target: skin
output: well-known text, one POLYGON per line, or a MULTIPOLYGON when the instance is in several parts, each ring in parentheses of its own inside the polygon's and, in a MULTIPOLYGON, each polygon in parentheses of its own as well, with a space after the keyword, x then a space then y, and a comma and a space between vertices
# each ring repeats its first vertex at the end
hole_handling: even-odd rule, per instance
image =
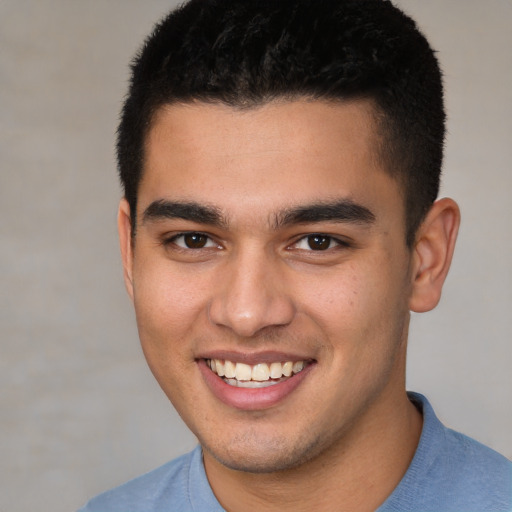
POLYGON ((161 108, 148 135, 144 175, 139 187, 136 240, 131 240, 129 206, 123 199, 119 209, 119 229, 127 289, 134 302, 141 342, 148 364, 165 393, 203 446, 205 469, 214 492, 225 510, 341 510, 375 510, 398 484, 413 456, 421 432, 421 417, 405 394, 405 357, 410 310, 427 311, 437 304, 452 255, 459 221, 459 211, 453 200, 443 199, 434 204, 419 230, 413 249, 405 246, 405 215, 401 187, 383 168, 374 150, 376 137, 370 104, 362 102, 338 103, 301 100, 275 103, 242 112, 222 105, 190 104, 161 108), (273 404, 240 409, 220 399, 207 384, 201 363, 210 353, 222 351, 234 357, 257 359, 262 353, 271 358, 273 352, 313 362, 297 387, 273 404), (355 203, 371 213, 371 220, 326 218, 300 221, 286 213, 305 207, 342 201, 355 203), (217 220, 180 218, 150 210, 157 201, 207 207, 219 214, 217 220), (205 247, 188 248, 182 232, 204 234, 205 247), (313 234, 327 235, 327 249, 319 251, 307 236, 313 234))

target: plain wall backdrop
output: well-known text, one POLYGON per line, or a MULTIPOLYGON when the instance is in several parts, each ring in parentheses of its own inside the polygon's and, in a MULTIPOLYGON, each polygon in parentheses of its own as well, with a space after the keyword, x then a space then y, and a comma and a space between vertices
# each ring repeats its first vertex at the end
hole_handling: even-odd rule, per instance
MULTIPOLYGON (((160 0, 0 0, 0 315, 1 337, 0 374, 0 511, 74 511, 91 496, 161 464, 193 447, 195 441, 156 384, 143 359, 130 303, 124 290, 115 223, 117 204, 120 196, 113 149, 118 112, 126 89, 129 61, 154 23, 176 3, 160 0)), ((408 387, 428 395, 443 421, 512 457, 512 340, 512 273, 511 201, 512 179, 512 2, 508 0, 401 0, 396 2, 415 18, 438 52, 445 73, 448 133, 442 194, 457 198, 463 214, 459 243, 441 304, 434 312, 413 316, 409 349, 408 387)))

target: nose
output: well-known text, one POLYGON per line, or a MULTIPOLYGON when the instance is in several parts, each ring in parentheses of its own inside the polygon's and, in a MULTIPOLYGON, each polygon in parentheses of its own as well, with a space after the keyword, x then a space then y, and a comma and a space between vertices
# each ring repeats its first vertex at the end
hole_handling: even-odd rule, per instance
POLYGON ((262 251, 248 250, 243 253, 233 256, 219 275, 217 279, 218 287, 210 304, 209 313, 210 321, 217 325, 226 327, 239 336, 244 337, 250 337, 254 336, 266 328, 273 327, 280 327, 290 324, 295 314, 295 309, 292 299, 288 292, 282 266, 262 251))

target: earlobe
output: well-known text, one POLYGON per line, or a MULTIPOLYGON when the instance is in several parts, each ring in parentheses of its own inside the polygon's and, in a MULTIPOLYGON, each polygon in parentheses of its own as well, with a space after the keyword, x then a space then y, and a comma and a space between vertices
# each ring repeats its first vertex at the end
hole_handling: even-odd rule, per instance
POLYGON ((424 312, 432 310, 438 303, 440 299, 443 285, 451 263, 460 222, 460 212, 457 204, 451 199, 445 198, 437 201, 433 204, 418 231, 414 248, 412 274, 412 291, 409 303, 409 309, 416 312, 424 312))
POLYGON ((126 288, 130 297, 133 301, 133 279, 132 275, 133 263, 133 253, 131 227, 131 220, 130 207, 128 202, 124 197, 120 202, 118 210, 118 215, 117 222, 121 254, 122 258, 124 279, 126 288))

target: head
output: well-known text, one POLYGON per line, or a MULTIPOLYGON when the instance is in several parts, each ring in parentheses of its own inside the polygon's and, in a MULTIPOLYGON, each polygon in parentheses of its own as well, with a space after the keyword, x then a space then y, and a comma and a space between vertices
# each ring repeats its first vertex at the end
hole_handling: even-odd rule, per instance
POLYGON ((135 235, 138 185, 144 173, 145 143, 157 112, 164 105, 199 102, 224 104, 239 109, 251 109, 276 100, 306 99, 339 102, 362 99, 371 103, 377 135, 374 148, 384 170, 400 183, 405 207, 407 245, 412 246, 417 229, 438 193, 442 159, 445 121, 441 76, 437 61, 431 48, 412 20, 386 0, 284 0, 277 2, 260 1, 242 2, 235 0, 211 1, 193 0, 170 14, 156 27, 133 62, 131 85, 123 109, 118 132, 118 159, 120 176, 132 214, 132 234, 135 235))
POLYGON ((428 44, 409 19, 385 0, 279 1, 192 0, 159 24, 134 62, 132 82, 119 129, 119 162, 126 198, 120 202, 119 227, 127 288, 134 301, 142 347, 155 377, 205 449, 205 460, 238 470, 266 473, 296 467, 325 453, 340 453, 382 438, 410 406, 405 393, 405 351, 410 310, 425 311, 435 306, 450 263, 459 215, 453 201, 436 201, 441 160, 444 120, 439 69, 428 44))

